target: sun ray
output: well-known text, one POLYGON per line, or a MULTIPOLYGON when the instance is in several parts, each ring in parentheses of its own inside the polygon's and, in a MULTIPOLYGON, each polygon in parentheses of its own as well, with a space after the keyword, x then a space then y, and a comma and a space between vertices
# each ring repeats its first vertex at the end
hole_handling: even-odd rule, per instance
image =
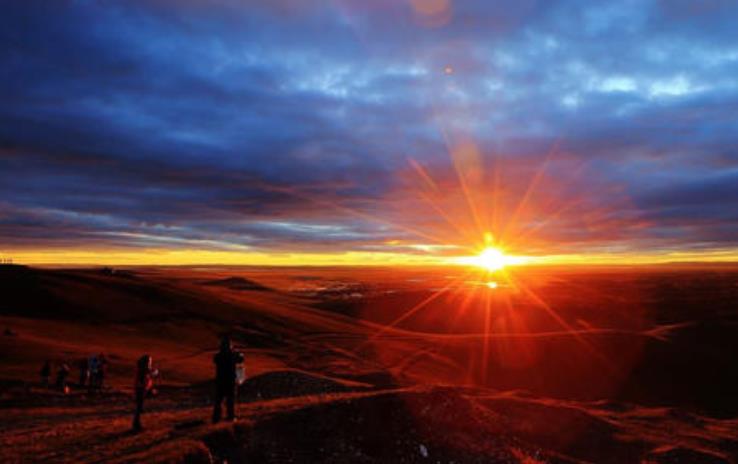
POLYGON ((584 337, 584 333, 576 330, 572 327, 549 305, 532 290, 523 284, 520 287, 526 294, 533 301, 560 324, 563 329, 569 333, 573 337, 592 354, 603 362, 603 365, 611 371, 614 369, 614 365, 588 341, 584 337))
POLYGON ((549 225, 553 221, 560 217, 561 215, 584 202, 584 199, 577 199, 577 200, 569 202, 547 216, 541 221, 536 224, 536 225, 523 230, 513 239, 509 240, 507 243, 511 245, 516 245, 522 243, 534 233, 549 225))
POLYGON ((470 141, 463 143, 453 144, 447 131, 442 129, 442 134, 446 143, 447 150, 452 162, 460 186, 470 212, 477 229, 477 233, 480 234, 485 230, 481 222, 477 208, 466 178, 462 166, 462 155, 468 158, 479 158, 478 148, 470 141))
POLYGON ((547 154, 543 162, 531 180, 525 192, 518 203, 517 207, 510 217, 503 229, 500 235, 500 240, 505 241, 506 240, 511 227, 514 226, 520 216, 527 205, 530 198, 536 189, 538 184, 542 179, 548 165, 556 150, 558 149, 559 141, 557 140, 547 154))
POLYGON ((420 192, 421 197, 452 227, 455 229, 458 234, 462 237, 464 241, 468 241, 469 239, 468 231, 464 230, 458 223, 459 222, 450 217, 441 207, 437 205, 435 201, 426 194, 422 192, 420 192))
POLYGON ((397 325, 406 320, 436 299, 445 294, 452 288, 468 278, 469 273, 453 280, 440 289, 436 291, 432 294, 406 311, 399 317, 391 322, 380 327, 375 333, 368 337, 365 343, 361 344, 359 348, 363 348, 366 343, 369 343, 375 340, 381 335, 389 330, 394 329, 397 325))
POLYGON ((490 329, 491 323, 491 293, 486 291, 485 296, 484 315, 485 319, 484 326, 483 352, 482 359, 482 382, 486 383, 487 377, 489 358, 490 329))
POLYGON ((500 185, 500 174, 499 157, 495 156, 494 159, 493 178, 491 199, 492 203, 491 210, 491 221, 490 230, 494 233, 498 233, 498 227, 500 195, 499 189, 500 185))
MULTIPOLYGON (((532 234, 540 230, 549 225, 554 220, 558 218, 563 214, 571 209, 584 203, 587 197, 581 196, 583 197, 573 199, 565 203, 555 210, 547 215, 534 226, 523 230, 512 239, 506 242, 511 245, 521 243, 532 234)), ((589 162, 585 162, 580 164, 580 165, 569 178, 566 185, 570 185, 573 181, 581 176, 587 169, 589 162)))
POLYGON ((410 234, 424 238, 438 244, 449 246, 456 246, 456 243, 450 240, 443 239, 411 227, 400 224, 363 212, 339 204, 328 200, 313 197, 297 190, 288 188, 269 185, 263 185, 262 187, 269 190, 286 194, 302 199, 310 201, 318 205, 330 207, 338 211, 372 222, 392 227, 406 232, 410 234))

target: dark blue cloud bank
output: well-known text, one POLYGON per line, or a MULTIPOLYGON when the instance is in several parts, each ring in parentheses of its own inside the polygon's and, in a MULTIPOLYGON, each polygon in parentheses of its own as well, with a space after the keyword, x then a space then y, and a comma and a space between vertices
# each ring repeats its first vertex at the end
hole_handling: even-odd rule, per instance
MULTIPOLYGON (((451 170, 454 139, 472 140, 484 165, 540 166, 551 153, 587 167, 587 175, 576 182, 578 196, 589 196, 589 209, 603 211, 622 235, 591 226, 589 238, 563 221, 550 221, 559 243, 588 243, 603 250, 676 249, 714 250, 735 248, 738 240, 738 3, 727 1, 517 1, 512 2, 376 1, 150 1, 5 1, 0 18, 0 242, 6 248, 85 247, 184 247, 247 250, 374 250, 391 240, 428 243, 435 234, 416 235, 437 222, 415 210, 404 214, 394 208, 399 194, 410 194, 402 180, 412 158, 448 190, 459 186, 443 180, 451 170), (617 186, 619 198, 593 193, 602 185, 617 186)), ((550 174, 569 186, 568 171, 550 174)), ((513 191, 518 178, 507 178, 513 191)))

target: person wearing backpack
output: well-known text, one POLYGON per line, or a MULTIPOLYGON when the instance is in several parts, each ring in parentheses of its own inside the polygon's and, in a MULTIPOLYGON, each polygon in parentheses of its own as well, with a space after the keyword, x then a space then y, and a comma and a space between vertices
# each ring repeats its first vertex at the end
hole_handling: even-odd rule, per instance
POLYGON ((237 392, 238 379, 237 370, 242 367, 244 360, 244 354, 233 349, 230 338, 227 336, 221 337, 220 350, 215 355, 213 359, 215 365, 216 377, 215 382, 216 386, 215 399, 212 421, 216 423, 221 420, 222 408, 222 404, 224 400, 226 401, 227 413, 227 420, 232 421, 236 421, 235 410, 235 404, 237 392))
POLYGON ((92 393, 96 388, 97 381, 98 377, 99 361, 98 357, 95 355, 91 355, 88 361, 89 378, 88 383, 88 393, 92 393))
POLYGON ((39 373, 41 380, 41 384, 44 388, 48 388, 50 384, 51 370, 52 370, 50 361, 46 360, 43 365, 39 373))
POLYGON ((137 368, 134 382, 135 404, 135 409, 132 427, 135 432, 142 431, 141 416, 144 410, 144 401, 146 397, 157 394, 154 388, 154 379, 158 374, 158 370, 153 368, 153 360, 151 356, 147 354, 137 360, 137 368))
POLYGON ((70 369, 68 365, 63 361, 59 366, 57 371, 56 384, 56 388, 60 391, 65 394, 69 393, 69 389, 67 383, 67 379, 70 373, 70 369))
POLYGON ((78 361, 79 379, 78 383, 79 387, 85 387, 88 382, 90 377, 89 362, 88 358, 84 357, 78 361))

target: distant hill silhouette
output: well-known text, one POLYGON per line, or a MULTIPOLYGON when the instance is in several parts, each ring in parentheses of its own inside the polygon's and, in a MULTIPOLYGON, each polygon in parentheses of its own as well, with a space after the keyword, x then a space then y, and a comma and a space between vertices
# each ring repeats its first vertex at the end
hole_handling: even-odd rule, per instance
POLYGON ((238 277, 230 277, 226 278, 204 282, 204 285, 221 287, 233 290, 239 290, 244 291, 248 290, 261 291, 266 291, 270 290, 269 288, 249 279, 238 277))
POLYGON ((15 265, 0 266, 0 315, 15 315, 32 318, 84 321, 97 323, 114 322, 160 321, 190 319, 208 320, 219 319, 232 322, 231 315, 241 311, 202 292, 188 291, 144 278, 140 278, 128 271, 111 272, 98 269, 47 270, 15 265), (209 312, 217 309, 218 318, 211 316, 209 312))

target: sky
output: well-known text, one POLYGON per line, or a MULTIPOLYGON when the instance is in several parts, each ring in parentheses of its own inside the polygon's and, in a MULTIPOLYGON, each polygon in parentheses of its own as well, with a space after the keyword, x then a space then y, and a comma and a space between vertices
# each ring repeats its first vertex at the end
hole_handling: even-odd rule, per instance
POLYGON ((493 244, 514 254, 552 262, 653 262, 671 260, 738 260, 738 1, 574 1, 334 0, 330 1, 170 0, 28 0, 3 3, 0 25, 0 254, 27 263, 215 264, 371 264, 437 262, 493 244))

